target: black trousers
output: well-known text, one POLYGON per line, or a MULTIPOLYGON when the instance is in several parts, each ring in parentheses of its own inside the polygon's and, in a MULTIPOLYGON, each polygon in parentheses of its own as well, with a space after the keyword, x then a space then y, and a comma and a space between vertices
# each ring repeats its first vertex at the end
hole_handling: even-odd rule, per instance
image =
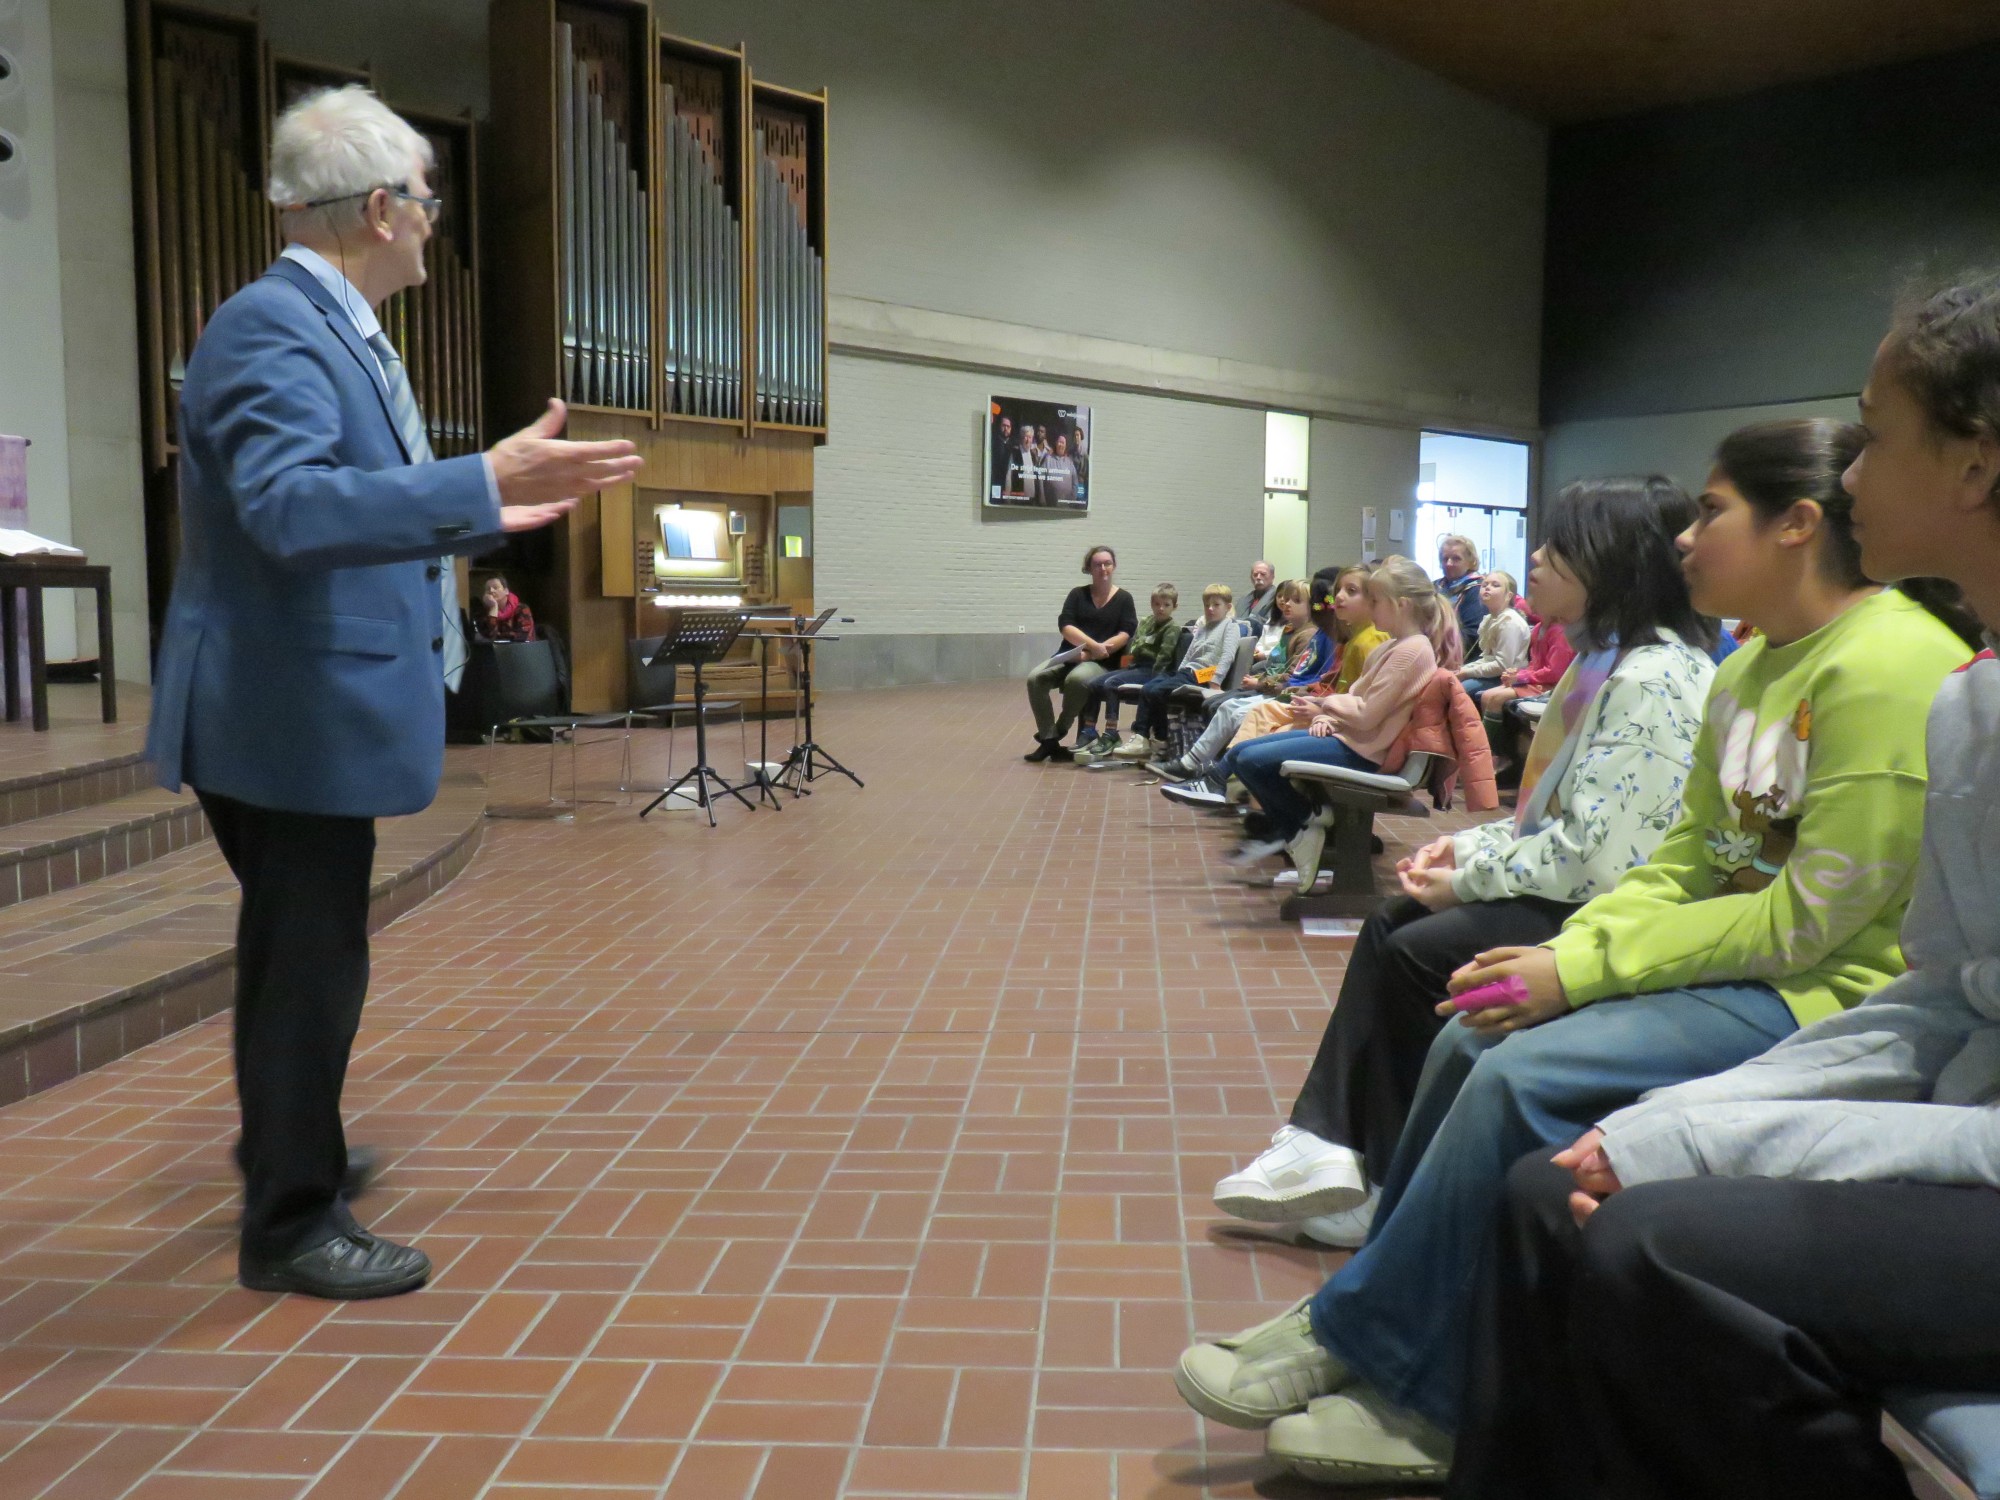
POLYGON ((1432 1008, 1446 997, 1448 976, 1480 951, 1499 946, 1540 944, 1555 934, 1576 906, 1534 898, 1472 903, 1434 913, 1410 897, 1392 897, 1363 923, 1316 1057, 1291 1113, 1290 1123, 1330 1142, 1348 1146, 1363 1154, 1370 1182, 1384 1182, 1430 1047, 1445 1023, 1432 1008))
POLYGON ((2000 1284, 1992 1275, 1992 1246, 2000 1240, 2000 1191, 1905 1184, 1707 1178, 1643 1185, 1613 1195, 1579 1233, 1567 1209, 1571 1178, 1537 1151, 1512 1169, 1494 1257, 1476 1305, 1466 1418, 1448 1496, 1453 1500, 1676 1500, 1691 1496, 1778 1500, 1909 1500, 1901 1464, 1879 1443, 1880 1392, 1898 1385, 2000 1390, 2000 1284))
POLYGON ((237 937, 234 1057, 242 1120, 241 1158, 247 1184, 241 1243, 246 1254, 266 1259, 301 1250, 330 1239, 342 1222, 335 1213, 347 1158, 340 1109, 343 1085, 368 983, 368 898, 375 839, 374 820, 272 810, 197 790, 217 842, 243 890, 237 937))

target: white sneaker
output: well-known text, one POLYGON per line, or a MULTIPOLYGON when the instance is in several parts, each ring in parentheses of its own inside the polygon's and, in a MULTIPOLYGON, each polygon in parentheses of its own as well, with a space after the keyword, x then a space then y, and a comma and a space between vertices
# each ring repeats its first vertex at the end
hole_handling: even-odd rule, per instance
POLYGON ((1325 814, 1315 813, 1289 846, 1288 851, 1299 879, 1309 885, 1320 876, 1330 819, 1325 814))
POLYGON ((1364 1201, 1348 1210, 1305 1218, 1299 1225, 1306 1236, 1322 1244, 1341 1249, 1359 1249, 1364 1245, 1371 1229, 1380 1194, 1379 1188, 1371 1186, 1364 1201))
POLYGON ((1356 1385, 1313 1399, 1303 1413, 1279 1416, 1267 1431, 1266 1453, 1294 1474, 1323 1483, 1343 1486, 1440 1483, 1448 1477, 1455 1451, 1452 1438, 1418 1414, 1396 1406, 1369 1387, 1356 1385))
POLYGON ((1368 1200, 1368 1188, 1360 1157, 1352 1149, 1325 1141, 1288 1123, 1273 1134, 1271 1146, 1246 1168, 1219 1181, 1212 1199, 1223 1212, 1251 1221, 1287 1223, 1348 1209, 1368 1200))
POLYGON ((1152 743, 1141 737, 1134 736, 1123 739, 1110 753, 1111 757, 1121 761, 1144 761, 1153 757, 1155 753, 1152 743))
POLYGON ((1236 850, 1226 856, 1225 861, 1231 868, 1245 869, 1273 856, 1283 853, 1287 846, 1287 840, 1280 838, 1250 838, 1243 841, 1236 850))

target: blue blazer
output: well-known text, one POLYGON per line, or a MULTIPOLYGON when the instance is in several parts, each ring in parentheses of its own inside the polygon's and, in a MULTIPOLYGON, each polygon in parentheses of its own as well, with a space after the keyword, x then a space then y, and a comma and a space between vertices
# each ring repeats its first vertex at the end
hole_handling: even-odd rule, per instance
POLYGON ((500 520, 480 455, 413 466, 396 429, 379 365, 331 294, 300 265, 281 259, 214 313, 190 358, 181 395, 179 480, 182 550, 156 664, 147 754, 163 787, 191 786, 269 809, 365 817, 413 813, 435 798, 443 761, 442 612, 437 568, 441 553, 485 551, 500 538, 500 520))

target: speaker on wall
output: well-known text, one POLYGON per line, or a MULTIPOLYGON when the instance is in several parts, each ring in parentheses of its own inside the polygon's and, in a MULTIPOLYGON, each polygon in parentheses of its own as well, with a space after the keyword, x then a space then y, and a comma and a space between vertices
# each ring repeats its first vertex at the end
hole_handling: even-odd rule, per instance
POLYGON ((28 209, 26 145, 22 137, 24 132, 25 86, 21 64, 22 40, 18 18, 18 0, 0 0, 0 212, 16 220, 24 218, 28 209))

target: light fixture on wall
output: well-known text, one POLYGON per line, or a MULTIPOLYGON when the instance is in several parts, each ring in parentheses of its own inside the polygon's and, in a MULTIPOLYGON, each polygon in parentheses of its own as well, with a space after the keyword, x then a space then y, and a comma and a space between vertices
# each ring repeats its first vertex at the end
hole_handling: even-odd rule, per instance
POLYGON ((665 608, 740 608, 744 604, 740 595, 670 595, 662 594, 654 596, 652 601, 655 606, 665 608))

